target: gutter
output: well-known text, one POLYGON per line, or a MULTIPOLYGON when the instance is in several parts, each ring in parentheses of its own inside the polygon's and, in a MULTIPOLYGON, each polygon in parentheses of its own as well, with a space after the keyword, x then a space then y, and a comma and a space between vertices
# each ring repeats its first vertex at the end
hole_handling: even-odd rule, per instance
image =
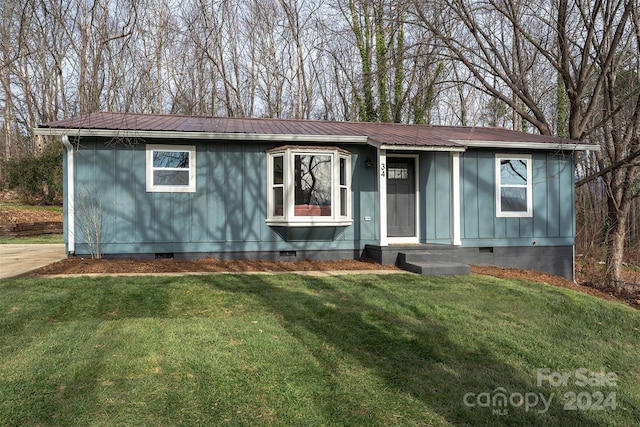
POLYGON ((120 130, 106 129, 79 129, 57 128, 34 128, 34 135, 61 136, 87 136, 121 138, 133 138, 186 139, 227 140, 260 141, 297 142, 338 143, 359 143, 363 144, 368 142, 368 136, 328 135, 282 134, 229 133, 202 132, 167 131, 120 130))
POLYGON ((396 144, 391 144, 373 140, 368 140, 367 143, 378 150, 401 151, 426 152, 432 152, 436 151, 441 152, 462 152, 466 151, 467 146, 461 145, 457 142, 451 141, 459 145, 454 146, 448 145, 430 145, 396 144))
POLYGON ((477 148, 498 148, 511 149, 518 148, 522 149, 541 150, 575 151, 600 151, 600 146, 598 145, 580 143, 576 142, 558 143, 517 142, 493 141, 480 141, 458 140, 453 140, 453 142, 465 145, 468 147, 477 148))
POLYGON ((432 152, 436 151, 441 152, 466 152, 466 146, 442 146, 410 145, 388 144, 381 144, 378 148, 383 150, 396 151, 425 151, 432 152))
POLYGON ((75 254, 75 206, 74 169, 74 149, 70 142, 67 135, 61 135, 62 143, 66 150, 67 170, 67 254, 75 254))

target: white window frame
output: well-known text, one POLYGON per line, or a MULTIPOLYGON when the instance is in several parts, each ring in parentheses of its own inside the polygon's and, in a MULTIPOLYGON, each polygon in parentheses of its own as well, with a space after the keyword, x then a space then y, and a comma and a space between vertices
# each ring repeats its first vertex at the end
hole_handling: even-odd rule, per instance
POLYGON ((496 217, 513 217, 517 218, 528 217, 532 217, 533 213, 533 207, 532 162, 532 156, 523 154, 496 154, 495 158, 496 196, 496 217), (526 185, 504 184, 501 183, 501 160, 522 160, 526 161, 526 185), (526 189, 526 201, 527 207, 526 211, 502 211, 502 188, 522 188, 526 189))
POLYGON ((196 192, 196 149, 194 145, 174 145, 152 144, 146 144, 146 192, 196 192), (155 151, 182 152, 187 152, 189 155, 189 185, 160 185, 154 184, 154 171, 159 170, 173 170, 170 168, 158 168, 153 166, 153 155, 155 151))
POLYGON ((267 215, 266 224, 273 226, 346 226, 352 224, 351 155, 348 151, 335 148, 311 147, 283 147, 267 151, 267 215), (309 156, 307 155, 327 156, 331 157, 332 174, 331 179, 331 216, 295 216, 295 164, 295 155, 309 156), (283 184, 274 183, 274 157, 283 157, 283 184), (274 188, 282 188, 283 194, 283 206, 282 215, 274 215, 275 203, 274 188), (341 215, 341 192, 346 188, 346 215, 341 215), (340 159, 344 159, 346 183, 340 184, 340 159))

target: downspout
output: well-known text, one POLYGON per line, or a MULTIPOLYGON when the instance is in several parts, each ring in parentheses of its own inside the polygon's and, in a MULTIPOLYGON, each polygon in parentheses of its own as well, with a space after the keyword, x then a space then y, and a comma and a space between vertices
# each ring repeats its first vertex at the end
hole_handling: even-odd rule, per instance
POLYGON ((74 201, 75 197, 74 180, 74 149, 67 135, 61 135, 62 143, 66 151, 67 169, 67 230, 67 253, 71 255, 75 253, 75 212, 74 201))

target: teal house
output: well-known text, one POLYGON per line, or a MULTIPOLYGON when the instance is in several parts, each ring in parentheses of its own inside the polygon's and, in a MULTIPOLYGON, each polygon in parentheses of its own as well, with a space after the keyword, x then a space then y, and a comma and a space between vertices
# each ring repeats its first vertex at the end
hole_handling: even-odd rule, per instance
POLYGON ((287 260, 308 259, 351 259, 363 256, 425 274, 465 274, 471 264, 527 268, 573 278, 575 223, 574 170, 578 153, 598 147, 565 139, 491 128, 271 119, 224 118, 122 113, 98 113, 42 124, 36 130, 36 134, 60 137, 64 146, 65 242, 69 255, 88 256, 97 242, 104 257, 195 259, 201 257, 287 260))

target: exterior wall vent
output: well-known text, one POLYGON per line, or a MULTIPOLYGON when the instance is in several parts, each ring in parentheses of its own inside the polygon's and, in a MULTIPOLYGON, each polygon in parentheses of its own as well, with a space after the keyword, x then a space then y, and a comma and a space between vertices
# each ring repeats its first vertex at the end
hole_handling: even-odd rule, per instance
POLYGON ((155 253, 155 259, 173 259, 174 257, 174 253, 155 253))

